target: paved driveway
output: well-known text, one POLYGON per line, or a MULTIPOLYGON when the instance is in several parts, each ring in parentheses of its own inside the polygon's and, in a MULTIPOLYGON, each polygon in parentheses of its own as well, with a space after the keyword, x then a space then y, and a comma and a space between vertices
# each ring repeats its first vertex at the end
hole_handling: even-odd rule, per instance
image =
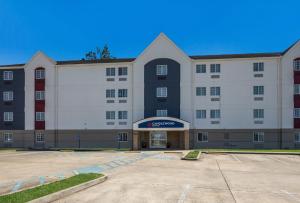
POLYGON ((108 171, 109 179, 104 183, 80 192, 59 201, 58 202, 141 202, 251 202, 300 202, 300 156, 262 155, 204 155, 200 161, 181 161, 179 155, 159 153, 131 164, 108 171))

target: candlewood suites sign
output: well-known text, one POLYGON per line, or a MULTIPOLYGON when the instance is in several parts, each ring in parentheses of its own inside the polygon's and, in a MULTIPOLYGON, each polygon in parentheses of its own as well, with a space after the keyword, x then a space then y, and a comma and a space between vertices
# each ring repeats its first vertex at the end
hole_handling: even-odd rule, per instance
POLYGON ((147 121, 143 122, 138 125, 139 128, 183 128, 184 126, 184 124, 180 122, 176 121, 168 120, 153 120, 151 121, 147 121))

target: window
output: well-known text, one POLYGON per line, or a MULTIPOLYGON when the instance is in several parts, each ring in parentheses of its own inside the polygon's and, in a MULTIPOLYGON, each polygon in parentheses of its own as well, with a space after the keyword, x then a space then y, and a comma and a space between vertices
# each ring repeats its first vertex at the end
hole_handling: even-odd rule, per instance
POLYGON ((206 110, 196 110, 196 118, 199 119, 205 119, 206 117, 206 110))
POLYGON ((220 110, 218 109, 212 109, 214 110, 210 110, 210 116, 213 120, 214 119, 220 118, 220 110))
POLYGON ((106 98, 115 98, 115 90, 113 89, 107 89, 106 92, 106 98))
POLYGON ((111 120, 115 119, 115 111, 106 111, 106 118, 107 120, 111 120))
POLYGON ((4 112, 4 121, 9 122, 13 121, 13 112, 4 112))
POLYGON ((264 109, 254 109, 253 111, 253 115, 254 119, 260 119, 264 118, 264 109))
POLYGON ((162 109, 164 110, 156 110, 156 116, 159 117, 167 117, 168 115, 168 110, 162 109))
POLYGON ((126 67, 119 67, 118 70, 118 75, 121 76, 126 76, 128 73, 128 68, 126 67))
POLYGON ((115 76, 115 68, 106 68, 106 76, 115 76))
POLYGON ((200 132, 202 133, 198 133, 198 142, 208 142, 208 133, 206 132, 200 132))
POLYGON ((3 101, 13 101, 14 97, 13 99, 13 91, 4 91, 3 94, 3 101))
POLYGON ((44 142, 44 138, 45 139, 44 133, 40 132, 37 132, 36 135, 36 142, 44 142))
POLYGON ((220 73, 220 64, 211 64, 210 67, 210 72, 213 73, 220 73))
POLYGON ((299 95, 300 93, 300 84, 294 84, 294 93, 295 95, 299 95))
POLYGON ((126 132, 122 132, 118 133, 118 140, 122 142, 127 142, 128 140, 128 133, 126 132))
POLYGON ((167 97, 167 87, 158 87, 156 90, 156 96, 159 97, 167 97))
POLYGON ((264 63, 262 62, 258 62, 260 63, 253 63, 253 71, 256 72, 260 72, 264 71, 264 63))
POLYGON ((210 95, 213 96, 220 96, 220 87, 211 87, 210 90, 210 95))
POLYGON ((300 108, 294 108, 294 118, 300 118, 300 108))
POLYGON ((45 121, 45 112, 36 112, 36 121, 45 121))
POLYGON ((127 89, 119 89, 118 92, 118 97, 127 97, 127 89))
POLYGON ((256 142, 264 142, 264 132, 254 132, 253 135, 253 141, 256 142))
POLYGON ((264 93, 264 86, 253 86, 253 94, 256 95, 263 95, 264 93))
POLYGON ((295 142, 300 142, 300 133, 298 132, 296 133, 295 134, 295 142))
POLYGON ((168 66, 166 65, 156 65, 156 75, 159 76, 164 76, 168 74, 168 66))
POLYGON ((206 73, 206 64, 199 64, 197 65, 196 66, 196 73, 206 73))
POLYGON ((36 69, 35 71, 35 75, 36 79, 45 79, 45 70, 43 69, 36 69))
POLYGON ((35 92, 36 100, 45 100, 45 91, 37 91, 35 92))
POLYGON ((127 119, 128 115, 127 111, 118 111, 118 119, 127 119))
POLYGON ((206 87, 196 87, 196 96, 206 96, 206 87))
POLYGON ((299 71, 300 69, 300 58, 296 59, 294 61, 294 70, 299 71))
POLYGON ((9 132, 5 132, 4 134, 3 132, 4 138, 4 142, 8 143, 6 142, 12 142, 13 141, 12 137, 13 139, 13 134, 9 132))
POLYGON ((13 80, 13 71, 4 71, 3 74, 3 80, 7 81, 12 80, 13 80))

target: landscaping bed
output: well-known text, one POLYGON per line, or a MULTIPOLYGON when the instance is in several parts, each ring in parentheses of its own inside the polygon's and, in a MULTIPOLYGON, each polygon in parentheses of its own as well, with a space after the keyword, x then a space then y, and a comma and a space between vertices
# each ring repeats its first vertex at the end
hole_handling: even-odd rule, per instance
POLYGON ((181 159, 186 160, 198 160, 200 156, 201 152, 198 150, 194 150, 189 152, 181 159))
POLYGON ((54 182, 36 187, 18 192, 0 196, 0 203, 21 203, 26 202, 45 196, 71 187, 76 186, 89 181, 94 180, 103 176, 102 174, 90 173, 86 174, 82 174, 76 175, 66 179, 54 182))

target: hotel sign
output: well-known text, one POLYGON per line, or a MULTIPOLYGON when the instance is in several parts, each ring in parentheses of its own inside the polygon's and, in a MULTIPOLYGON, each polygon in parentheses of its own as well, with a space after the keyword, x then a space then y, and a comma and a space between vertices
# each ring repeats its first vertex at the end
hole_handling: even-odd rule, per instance
POLYGON ((139 124, 138 123, 138 128, 183 128, 184 126, 184 124, 180 122, 176 121, 168 120, 153 120, 151 121, 146 121, 139 124))

